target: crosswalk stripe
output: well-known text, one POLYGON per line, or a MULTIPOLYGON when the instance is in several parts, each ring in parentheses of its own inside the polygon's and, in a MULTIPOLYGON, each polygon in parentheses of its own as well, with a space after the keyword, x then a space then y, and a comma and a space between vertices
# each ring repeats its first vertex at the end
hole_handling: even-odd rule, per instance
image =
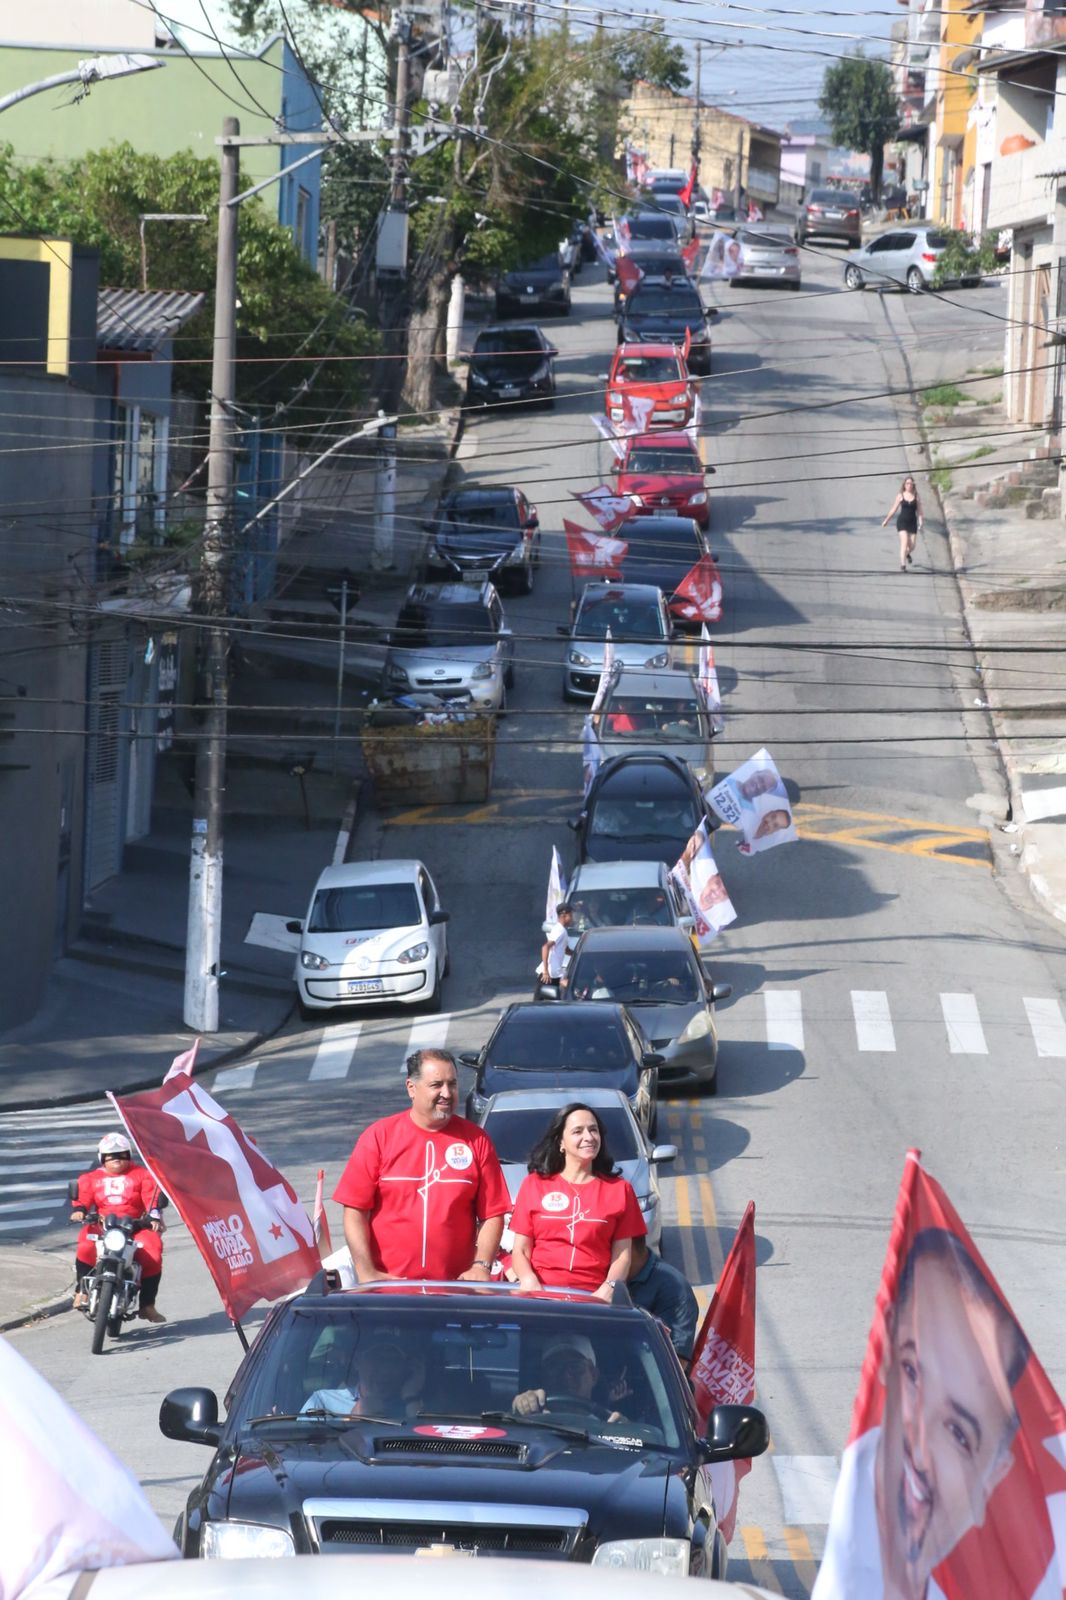
POLYGON ((258 1060, 218 1071, 212 1087, 216 1090, 225 1090, 251 1088, 254 1083, 257 1070, 259 1065, 258 1060))
POLYGON ((851 996, 856 1032, 857 1048, 864 1052, 895 1052, 896 1046, 887 993, 880 991, 852 991, 851 996))
POLYGON ((3 1169, 4 1176, 13 1175, 26 1175, 34 1173, 70 1173, 70 1177, 78 1174, 71 1171, 72 1164, 70 1160, 55 1162, 34 1162, 27 1164, 5 1165, 3 1169))
POLYGON ((982 1055, 989 1053, 975 997, 967 993, 942 993, 940 999, 951 1054, 982 1055))
POLYGON ((836 1456, 789 1456, 776 1454, 771 1457, 782 1499, 784 1520, 787 1524, 819 1525, 828 1523, 833 1494, 839 1471, 839 1464, 836 1456))
POLYGON ((1039 1057, 1066 1058, 1066 1026, 1060 1006, 1055 999, 1026 997, 1023 1001, 1039 1057))
POLYGON ((0 1232, 13 1232, 35 1226, 40 1227, 46 1224, 47 1219, 40 1217, 24 1217, 17 1220, 0 1220, 0 1232))
POLYGON ((319 1081, 345 1078, 350 1068, 358 1042, 362 1026, 362 1022, 356 1021, 325 1029, 309 1074, 310 1081, 319 1081))
POLYGON ((801 999, 800 991, 769 990, 764 992, 767 1044, 769 1050, 790 1050, 803 1051, 804 1045, 801 999))
POLYGON ((407 1053, 431 1047, 445 1047, 449 1025, 452 1019, 449 1013, 436 1016, 420 1018, 412 1024, 407 1043, 407 1053))
POLYGON ((53 1212, 59 1203, 56 1199, 40 1198, 36 1199, 24 1198, 16 1201, 0 1201, 0 1212, 39 1210, 46 1209, 53 1212))
POLYGON ((34 1183, 14 1183, 0 1182, 0 1195, 11 1193, 38 1193, 44 1189, 51 1189, 65 1192, 67 1185, 65 1181, 52 1179, 44 1179, 34 1183))

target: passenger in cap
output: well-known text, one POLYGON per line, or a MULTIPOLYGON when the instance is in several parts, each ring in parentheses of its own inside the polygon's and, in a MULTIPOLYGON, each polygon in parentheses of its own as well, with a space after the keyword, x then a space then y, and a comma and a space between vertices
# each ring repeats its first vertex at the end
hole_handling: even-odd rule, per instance
POLYGON ((592 1398, 600 1376, 593 1344, 586 1336, 567 1332, 550 1339, 541 1357, 542 1386, 519 1393, 512 1402, 512 1410, 518 1415, 532 1415, 542 1412, 579 1412, 611 1422, 622 1421, 620 1413, 610 1412, 592 1398))

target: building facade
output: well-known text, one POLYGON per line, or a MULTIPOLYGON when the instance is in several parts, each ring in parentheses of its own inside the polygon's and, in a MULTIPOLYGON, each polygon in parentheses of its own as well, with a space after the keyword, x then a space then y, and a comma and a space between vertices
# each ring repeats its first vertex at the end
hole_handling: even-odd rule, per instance
POLYGON ((776 205, 780 196, 782 135, 732 113, 700 103, 693 96, 679 95, 638 80, 622 107, 622 123, 635 148, 644 154, 650 168, 688 168, 694 133, 698 125, 700 154, 699 181, 704 190, 732 193, 738 188, 761 206, 776 205))

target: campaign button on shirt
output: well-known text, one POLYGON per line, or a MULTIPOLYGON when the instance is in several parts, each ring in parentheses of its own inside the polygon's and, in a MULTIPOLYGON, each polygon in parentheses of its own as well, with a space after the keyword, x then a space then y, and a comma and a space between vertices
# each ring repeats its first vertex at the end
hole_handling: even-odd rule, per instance
POLYGON ((544 1285, 595 1290, 606 1278, 614 1241, 645 1235, 646 1225, 633 1190, 625 1178, 592 1178, 586 1183, 573 1185, 560 1175, 528 1174, 519 1191, 511 1218, 511 1230, 532 1239, 531 1266, 544 1285))
POLYGON ((456 1143, 449 1146, 445 1152, 445 1160, 448 1166, 456 1171, 466 1171, 472 1164, 474 1159, 472 1151, 469 1146, 463 1143, 456 1143))

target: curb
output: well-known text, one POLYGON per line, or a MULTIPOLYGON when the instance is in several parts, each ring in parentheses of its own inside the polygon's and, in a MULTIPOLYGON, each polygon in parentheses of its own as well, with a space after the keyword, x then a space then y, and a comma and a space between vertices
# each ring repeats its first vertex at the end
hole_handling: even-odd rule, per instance
POLYGON ((41 1302, 28 1308, 14 1317, 0 1322, 0 1334, 16 1330, 37 1321, 46 1320, 73 1308, 73 1290, 66 1292, 62 1298, 41 1302))

